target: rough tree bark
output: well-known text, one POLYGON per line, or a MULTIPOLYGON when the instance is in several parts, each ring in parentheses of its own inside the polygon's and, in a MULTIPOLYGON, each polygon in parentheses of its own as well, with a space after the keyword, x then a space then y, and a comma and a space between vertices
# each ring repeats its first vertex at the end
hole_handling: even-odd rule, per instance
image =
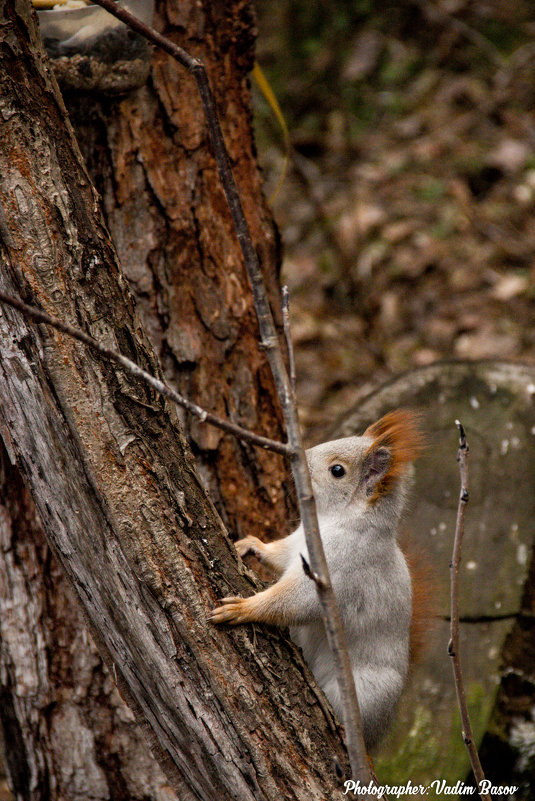
POLYGON ((532 553, 528 576, 524 586, 521 608, 503 647, 501 680, 489 725, 481 746, 482 761, 488 766, 487 775, 494 785, 516 785, 520 788, 514 796, 521 801, 528 801, 535 796, 535 755, 534 751, 535 719, 534 707, 535 681, 533 670, 535 662, 535 548, 532 553))
MULTIPOLYGON (((84 605, 89 628, 109 668, 105 672, 69 600, 67 589, 42 538, 29 500, 5 457, 0 587, 2 718, 12 780, 19 797, 169 797, 166 782, 138 739, 114 684, 120 685, 180 797, 323 798, 336 790, 333 756, 347 769, 337 732, 330 732, 314 692, 302 683, 307 672, 293 649, 268 633, 215 632, 204 622, 205 612, 222 593, 251 591, 253 581, 237 566, 219 520, 202 488, 173 409, 147 390, 64 337, 26 325, 16 314, 2 310, 0 321, 2 347, 1 414, 5 442, 37 504, 47 536, 84 605)), ((167 363, 198 400, 270 435, 278 432, 270 380, 253 338, 251 306, 220 191, 213 188, 215 177, 199 112, 177 135, 180 110, 197 107, 187 76, 175 77, 165 58, 157 56, 153 85, 118 103, 91 107, 94 119, 84 130, 109 139, 109 151, 84 138, 100 175, 107 213, 137 289, 145 297, 144 318, 167 363), (214 381, 204 354, 215 360, 223 389, 214 395, 214 381), (171 179, 172 145, 182 144, 177 178, 171 179), (142 124, 156 126, 158 138, 141 132, 142 124), (128 236, 128 226, 138 222, 142 236, 128 236), (216 241, 227 258, 218 259, 216 241)), ((158 365, 134 312, 89 181, 55 91, 36 55, 38 48, 25 5, 5 2, 0 3, 2 32, 0 186, 3 285, 115 346, 154 371, 158 365)), ((193 430, 195 447, 205 448, 203 472, 236 528, 281 519, 282 465, 271 454, 260 460, 242 445, 193 430), (270 497, 267 476, 272 469, 279 478, 270 497)), ((239 125, 247 102, 243 74, 251 51, 239 64, 241 102, 229 108, 227 123, 239 178, 259 192, 251 149, 239 150, 239 125)), ((241 41, 222 4, 213 4, 207 19, 233 43, 241 41)), ((200 27, 205 9, 168 3, 167 20, 181 27, 187 14, 200 27)), ((233 78, 233 47, 226 47, 220 98, 233 78)), ((265 215, 253 213, 254 192, 245 205, 259 238, 265 215)), ((212 34, 213 54, 223 42, 212 34)))
MULTIPOLYGON (((139 91, 118 100, 67 92, 63 95, 93 182, 103 199, 104 212, 124 271, 136 297, 146 331, 172 384, 190 399, 221 416, 239 417, 246 426, 265 431, 268 436, 281 438, 280 412, 267 362, 258 345, 258 329, 247 278, 210 147, 195 80, 164 53, 155 50, 149 83, 139 91)), ((230 155, 277 319, 280 323, 279 256, 278 235, 264 198, 254 150, 248 76, 254 62, 254 16, 250 0, 193 3, 168 0, 158 5, 157 29, 206 63, 230 155)), ((289 493, 279 458, 270 453, 251 450, 221 432, 189 418, 180 417, 210 494, 231 533, 242 538, 253 527, 267 537, 288 527, 289 493)))

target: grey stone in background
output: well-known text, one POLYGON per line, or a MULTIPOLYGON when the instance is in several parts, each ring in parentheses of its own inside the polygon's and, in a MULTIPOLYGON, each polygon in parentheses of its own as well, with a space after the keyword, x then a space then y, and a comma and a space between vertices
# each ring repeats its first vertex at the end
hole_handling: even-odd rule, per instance
MULTIPOLYGON (((491 361, 441 363, 407 373, 366 396, 330 433, 328 439, 362 432, 371 423, 393 408, 410 407, 421 412, 428 447, 416 466, 414 491, 405 524, 414 551, 426 554, 433 565, 439 617, 449 615, 449 568, 460 484, 456 455, 459 440, 454 422, 458 417, 466 428, 469 445, 470 492, 461 570, 461 616, 468 620, 460 626, 466 689, 476 738, 479 742, 486 730, 500 678, 500 657, 504 640, 514 624, 531 559, 535 530, 535 368, 513 363, 491 361)), ((398 784, 409 779, 428 783, 437 778, 453 783, 466 778, 470 764, 461 738, 451 666, 446 652, 449 635, 449 622, 439 619, 429 637, 429 644, 422 662, 416 666, 399 711, 396 724, 375 759, 380 780, 398 784)))

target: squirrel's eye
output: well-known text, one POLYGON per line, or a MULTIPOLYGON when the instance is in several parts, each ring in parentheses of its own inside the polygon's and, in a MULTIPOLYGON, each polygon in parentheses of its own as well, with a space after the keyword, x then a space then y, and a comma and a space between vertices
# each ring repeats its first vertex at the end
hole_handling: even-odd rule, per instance
POLYGON ((344 467, 342 465, 338 464, 334 464, 329 468, 332 475, 336 478, 340 478, 344 476, 346 472, 344 467))

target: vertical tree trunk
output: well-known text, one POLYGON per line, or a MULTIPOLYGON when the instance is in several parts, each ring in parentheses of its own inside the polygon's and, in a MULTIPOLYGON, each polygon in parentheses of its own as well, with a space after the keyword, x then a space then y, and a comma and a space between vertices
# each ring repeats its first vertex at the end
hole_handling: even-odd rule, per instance
MULTIPOLYGON (((114 684, 122 688, 180 797, 322 798, 335 790, 332 757, 345 764, 337 735, 328 732, 312 691, 303 690, 303 668, 294 651, 259 633, 254 644, 246 632, 214 633, 205 624, 204 615, 216 596, 251 588, 239 572, 197 478, 171 409, 138 384, 58 335, 40 337, 9 312, 0 315, 4 370, 1 383, 3 433, 8 449, 21 467, 55 551, 84 602, 91 629, 110 669, 105 670, 42 535, 29 499, 5 456, 1 514, 0 633, 1 717, 11 779, 18 798, 172 798, 161 769, 150 756, 114 684)), ((179 79, 159 56, 153 85, 120 102, 85 101, 91 121, 79 122, 82 139, 93 159, 109 220, 143 304, 145 321, 170 373, 208 406, 268 434, 278 430, 271 380, 256 344, 250 300, 211 159, 203 145, 207 137, 187 75, 179 79), (192 110, 193 131, 176 131, 182 103, 192 110), (159 136, 139 133, 149 119, 159 136), (177 146, 185 162, 172 163, 177 146), (139 236, 131 237, 131 227, 139 221, 139 236), (190 172, 186 156, 198 158, 190 172), (189 99, 172 94, 172 85, 189 99)), ((3 31, 0 105, 5 129, 0 146, 0 195, 4 283, 154 369, 158 369, 134 316, 101 221, 90 217, 96 201, 69 141, 69 132, 51 89, 21 34, 26 24, 25 14, 4 1, 0 6, 3 31)), ((204 474, 232 525, 241 532, 269 518, 278 526, 285 515, 281 501, 284 473, 279 457, 256 454, 240 444, 192 428, 193 441, 202 452, 204 474), (275 493, 268 491, 270 471, 275 475, 275 493)), ((197 25, 232 31, 221 59, 232 79, 233 43, 240 41, 222 6, 214 5, 203 24, 198 4, 189 11, 197 25)), ((260 190, 250 148, 230 137, 239 179, 252 175, 252 189, 260 190)), ((243 98, 226 120, 232 128, 246 106, 243 98)), ((185 21, 170 3, 166 18, 179 26, 185 21)), ((255 198, 244 203, 254 228, 255 198)))
POLYGON ((533 702, 535 683, 533 668, 535 661, 535 548, 532 553, 528 576, 525 583, 521 607, 502 650, 502 676, 489 725, 481 745, 481 755, 487 778, 496 786, 513 784, 520 787, 514 796, 522 801, 529 801, 535 797, 535 755, 534 750, 535 718, 533 702))
POLYGON ((63 571, 48 546, 34 503, 0 441, 0 546, 3 556, 0 561, 0 731, 11 785, 17 799, 125 799, 172 799, 177 797, 146 743, 132 713, 119 694, 114 678, 105 667, 85 624, 81 610, 63 571))
MULTIPOLYGON (((139 91, 119 99, 65 93, 65 100, 93 181, 103 199, 105 213, 122 266, 138 302, 144 325, 169 380, 186 396, 219 415, 239 419, 242 424, 278 439, 282 436, 280 412, 269 367, 259 345, 257 324, 245 269, 210 148, 202 108, 193 77, 160 51, 155 51, 149 82, 139 91)), ((181 0, 167 0, 158 5, 157 27, 161 32, 205 62, 218 105, 224 135, 270 293, 276 320, 280 315, 278 234, 262 193, 261 178, 255 157, 248 76, 254 61, 255 22, 251 0, 186 3, 181 0)), ((287 530, 291 495, 281 461, 271 453, 254 451, 216 429, 183 416, 182 421, 209 492, 231 533, 241 538, 254 529, 261 538, 277 536, 287 530)))

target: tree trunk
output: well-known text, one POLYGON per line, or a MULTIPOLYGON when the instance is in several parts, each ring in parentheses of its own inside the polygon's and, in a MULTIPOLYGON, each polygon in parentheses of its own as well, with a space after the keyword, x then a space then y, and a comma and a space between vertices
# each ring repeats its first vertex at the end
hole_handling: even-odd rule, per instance
MULTIPOLYGON (((134 293, 146 331, 169 380, 182 394, 217 414, 241 420, 242 424, 278 439, 282 434, 280 410, 267 361, 259 346, 258 329, 245 269, 209 144, 203 112, 194 79, 162 52, 155 50, 150 80, 141 90, 119 99, 65 92, 65 99, 89 173, 104 202, 104 211, 124 272, 134 293)), ((270 294, 276 319, 280 318, 279 261, 278 235, 264 198, 254 150, 248 74, 254 63, 254 18, 250 0, 188 4, 180 0, 168 0, 160 6, 157 29, 206 63, 215 95, 227 146, 270 294)), ((284 467, 276 454, 250 449, 222 432, 188 417, 180 418, 211 497, 232 534, 241 539, 253 529, 264 539, 286 532, 289 510, 295 516, 284 467)))
POLYGON ((132 713, 119 694, 113 677, 105 667, 85 624, 81 610, 61 568, 49 548, 31 497, 22 483, 19 471, 10 462, 6 451, 0 442, 0 546, 4 555, 0 562, 0 641, 1 651, 0 710, 2 738, 10 782, 17 799, 61 798, 66 799, 172 799, 177 797, 147 745, 132 713))
MULTIPOLYGON (((8 461, 1 519, 0 648, 1 717, 11 779, 17 798, 169 798, 163 776, 144 749, 114 686, 119 685, 179 798, 326 798, 337 790, 332 759, 348 770, 338 733, 328 727, 312 681, 295 649, 271 632, 217 631, 205 623, 205 613, 222 594, 251 592, 255 582, 236 561, 219 519, 202 487, 173 408, 130 377, 61 335, 28 325, 15 313, 2 309, 0 324, 2 351, 0 391, 2 434, 12 461, 16 461, 35 502, 49 542, 82 603, 88 627, 109 670, 103 669, 69 599, 69 592, 42 539, 34 511, 8 461)), ((164 135, 165 117, 178 120, 181 108, 169 85, 189 96, 187 108, 199 108, 188 80, 157 55, 154 82, 165 99, 143 89, 100 117, 101 133, 117 134, 109 153, 94 148, 109 168, 100 170, 104 204, 139 293, 145 296, 144 318, 171 371, 207 405, 269 434, 278 431, 271 381, 253 338, 251 305, 220 190, 214 189, 215 173, 199 111, 192 113, 193 129, 164 135), (172 159, 171 141, 185 157, 194 152, 198 160, 188 174, 186 162, 173 173, 158 147, 172 159), (147 111, 160 137, 140 135, 147 111), (129 219, 150 236, 127 239, 129 219), (206 354, 215 360, 217 387, 206 354), (247 354, 235 383, 231 375, 247 354)), ((135 313, 98 207, 98 201, 76 148, 60 100, 36 55, 39 47, 24 5, 2 2, 0 21, 2 143, 0 147, 0 195, 3 267, 0 285, 111 344, 155 373, 159 367, 135 313)), ((279 457, 253 455, 248 447, 193 429, 194 443, 203 451, 204 474, 240 532, 270 514, 274 523, 284 518, 281 477, 272 496, 268 490, 268 471, 284 476, 279 457)), ((240 181, 249 174, 256 193, 259 185, 249 148, 238 149, 240 130, 229 142, 240 181)), ((230 109, 227 124, 237 126, 245 105, 230 109)), ((230 47, 221 59, 231 77, 235 52, 230 47)), ((245 206, 255 229, 254 195, 247 195, 245 206)), ((225 9, 208 17, 222 33, 225 9)), ((170 4, 166 17, 179 26, 185 21, 170 4)), ((191 16, 199 27, 201 10, 194 5, 191 16)))
POLYGON ((514 784, 519 788, 514 797, 520 801, 529 801, 535 797, 535 754, 533 746, 535 731, 535 715, 534 708, 535 680, 533 670, 535 662, 535 547, 532 552, 528 576, 524 586, 521 608, 503 647, 501 680, 488 728, 481 746, 481 756, 487 778, 496 786, 514 784))

